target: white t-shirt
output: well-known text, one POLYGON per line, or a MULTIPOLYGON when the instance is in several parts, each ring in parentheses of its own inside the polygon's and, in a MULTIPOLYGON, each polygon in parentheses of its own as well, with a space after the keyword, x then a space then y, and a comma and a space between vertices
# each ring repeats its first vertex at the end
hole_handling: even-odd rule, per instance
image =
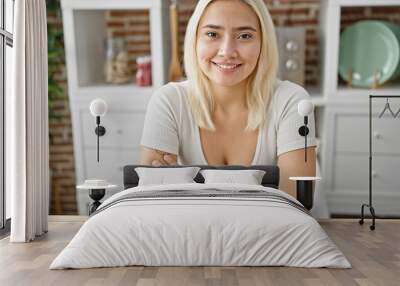
MULTIPOLYGON (((147 108, 141 142, 143 146, 178 155, 178 164, 185 165, 208 165, 202 150, 199 129, 192 114, 188 98, 188 81, 172 82, 165 85, 156 91, 151 98, 147 108)), ((294 83, 287 81, 278 81, 276 87, 267 116, 267 122, 258 133, 257 147, 251 165, 276 165, 277 156, 289 151, 304 148, 305 140, 298 132, 299 127, 303 125, 304 121, 303 117, 298 114, 297 109, 298 101, 309 98, 309 96, 305 89, 294 83)), ((314 114, 310 114, 308 122, 309 132, 307 138, 308 146, 316 146, 314 114)))

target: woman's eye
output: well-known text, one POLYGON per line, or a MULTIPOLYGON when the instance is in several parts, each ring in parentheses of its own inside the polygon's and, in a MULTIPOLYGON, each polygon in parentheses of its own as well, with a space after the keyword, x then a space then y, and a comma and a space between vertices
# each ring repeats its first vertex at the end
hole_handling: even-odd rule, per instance
POLYGON ((215 38, 217 35, 217 33, 213 32, 207 32, 206 35, 211 38, 215 38))
POLYGON ((250 39, 253 37, 251 34, 241 34, 239 37, 239 38, 243 39, 247 39, 245 40, 250 39))

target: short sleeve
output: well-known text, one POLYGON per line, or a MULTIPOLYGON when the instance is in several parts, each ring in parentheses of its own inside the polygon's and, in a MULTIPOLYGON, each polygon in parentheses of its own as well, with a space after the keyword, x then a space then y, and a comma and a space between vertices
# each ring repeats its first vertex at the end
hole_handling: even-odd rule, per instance
POLYGON ((142 135, 140 144, 146 147, 174 154, 178 154, 179 148, 178 127, 174 103, 171 99, 173 99, 174 94, 169 94, 175 90, 167 85, 157 90, 152 96, 148 104, 145 117, 142 135))
MULTIPOLYGON (((290 83, 290 87, 280 90, 277 95, 275 108, 277 108, 277 156, 287 152, 299 149, 304 148, 305 144, 305 138, 299 134, 298 130, 304 123, 304 117, 298 114, 297 106, 300 101, 304 99, 311 99, 305 89, 296 84, 290 83)), ((309 133, 307 137, 307 147, 316 146, 314 112, 308 116, 308 123, 309 133)))

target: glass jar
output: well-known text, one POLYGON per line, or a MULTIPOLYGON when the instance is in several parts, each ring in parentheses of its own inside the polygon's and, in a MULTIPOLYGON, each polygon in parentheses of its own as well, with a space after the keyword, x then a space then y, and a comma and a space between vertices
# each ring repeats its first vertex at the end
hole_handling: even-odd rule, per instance
POLYGON ((151 86, 152 84, 152 74, 151 61, 151 57, 149 56, 140 56, 142 57, 137 57, 136 62, 137 62, 136 83, 136 85, 141 86, 151 86))
POLYGON ((130 82, 131 72, 129 65, 129 59, 126 47, 125 39, 121 38, 108 38, 106 45, 106 58, 104 74, 105 74, 105 80, 107 83, 120 84, 130 82))

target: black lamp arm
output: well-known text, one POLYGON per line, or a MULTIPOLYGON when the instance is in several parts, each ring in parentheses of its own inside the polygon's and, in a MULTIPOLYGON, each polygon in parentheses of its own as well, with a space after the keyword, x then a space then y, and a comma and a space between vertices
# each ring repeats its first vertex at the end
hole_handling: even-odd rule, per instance
POLYGON ((100 116, 96 116, 96 123, 97 127, 95 129, 95 133, 97 136, 97 162, 99 162, 99 137, 104 135, 106 133, 106 129, 102 126, 100 124, 100 116))
POLYGON ((304 150, 305 154, 305 162, 307 162, 307 136, 309 133, 309 128, 307 127, 308 123, 308 116, 304 116, 304 125, 300 127, 298 131, 301 136, 305 137, 305 146, 304 150))

